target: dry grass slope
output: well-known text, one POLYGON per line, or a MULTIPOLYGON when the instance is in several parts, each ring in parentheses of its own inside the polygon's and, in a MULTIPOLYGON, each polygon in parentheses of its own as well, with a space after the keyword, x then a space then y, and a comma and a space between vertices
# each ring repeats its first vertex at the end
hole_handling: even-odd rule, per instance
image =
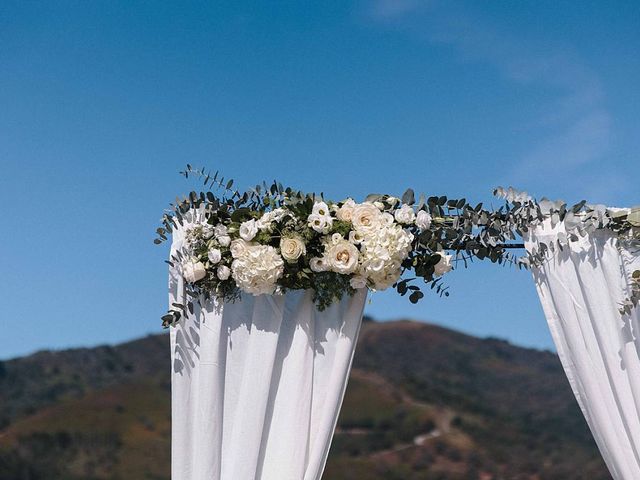
MULTIPOLYGON (((482 340, 428 324, 405 321, 384 323, 367 322, 361 336, 345 401, 324 478, 332 480, 523 479, 609 479, 608 475, 568 387, 557 359, 552 353, 519 348, 495 339, 482 340)), ((169 480, 170 419, 169 410, 169 370, 167 338, 162 334, 114 347, 48 352, 0 363, 0 480, 169 480)))

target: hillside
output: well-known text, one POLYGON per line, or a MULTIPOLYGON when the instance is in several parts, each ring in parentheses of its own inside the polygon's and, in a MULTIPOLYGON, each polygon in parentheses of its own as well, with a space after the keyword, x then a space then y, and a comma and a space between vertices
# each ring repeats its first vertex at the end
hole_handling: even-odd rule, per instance
MULTIPOLYGON (((428 324, 406 321, 383 323, 367 322, 362 330, 346 397, 324 478, 329 480, 526 479, 610 479, 571 392, 555 354, 520 348, 496 339, 480 339, 428 324)), ((46 352, 0 363, 0 480, 154 480, 169 479, 169 445, 170 439, 168 338, 163 334, 112 347, 46 352)))

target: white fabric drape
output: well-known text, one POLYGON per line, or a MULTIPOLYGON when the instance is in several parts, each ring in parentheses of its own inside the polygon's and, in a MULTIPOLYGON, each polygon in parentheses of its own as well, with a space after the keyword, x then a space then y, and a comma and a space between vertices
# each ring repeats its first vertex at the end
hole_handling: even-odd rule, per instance
MULTIPOLYGON (((637 308, 631 315, 621 316, 618 310, 623 299, 629 292, 632 272, 640 268, 640 256, 633 246, 622 246, 619 250, 613 232, 602 230, 571 243, 561 251, 557 250, 541 267, 533 269, 537 290, 561 361, 576 398, 611 474, 615 479, 640 480, 640 316, 637 308)), ((562 222, 553 228, 547 223, 534 229, 526 243, 528 251, 536 247, 538 240, 548 244, 565 232, 562 222)))
MULTIPOLYGON (((315 307, 309 291, 296 291, 281 295, 242 296, 240 301, 224 304, 211 301, 204 309, 198 308, 171 330, 172 366, 172 480, 319 480, 322 475, 348 378, 367 293, 365 289, 320 313, 315 307)), ((182 278, 173 268, 170 274, 170 302, 184 303, 182 278)), ((174 249, 180 243, 179 232, 174 232, 174 249)))

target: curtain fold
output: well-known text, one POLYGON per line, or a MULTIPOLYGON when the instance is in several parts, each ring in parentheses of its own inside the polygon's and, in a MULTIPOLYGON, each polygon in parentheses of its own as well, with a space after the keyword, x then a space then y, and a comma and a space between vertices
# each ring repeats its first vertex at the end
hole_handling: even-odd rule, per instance
MULTIPOLYGON (((537 291, 559 356, 572 389, 603 457, 614 479, 640 479, 640 344, 639 313, 637 308, 629 315, 621 315, 618 310, 625 296, 629 294, 631 282, 631 272, 640 268, 640 251, 632 245, 617 242, 615 234, 606 230, 600 230, 558 249, 540 266, 532 269, 537 291)), ((537 247, 538 242, 551 243, 566 232, 562 223, 553 227, 546 222, 531 231, 525 247, 530 251, 537 247)))
MULTIPOLYGON (((170 332, 172 356, 172 480, 319 480, 323 472, 350 370, 367 292, 362 290, 320 313, 313 304, 311 291, 293 291, 283 295, 242 296, 239 301, 223 304, 213 301, 182 320, 170 332)), ((172 268, 169 282, 170 302, 184 303, 184 285, 180 275, 172 268)), ((174 232, 174 249, 180 246, 179 232, 174 232)))

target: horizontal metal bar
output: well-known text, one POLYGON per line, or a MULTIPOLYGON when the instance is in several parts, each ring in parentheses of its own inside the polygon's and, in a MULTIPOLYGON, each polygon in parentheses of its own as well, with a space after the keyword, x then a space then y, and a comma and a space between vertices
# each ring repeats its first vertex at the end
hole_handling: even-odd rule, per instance
MULTIPOLYGON (((497 245, 494 247, 499 247, 505 249, 524 249, 525 245, 522 243, 514 243, 512 244, 503 244, 497 245)), ((467 248, 468 247, 459 246, 457 247, 450 247, 446 249, 453 250, 466 250, 467 248)))

